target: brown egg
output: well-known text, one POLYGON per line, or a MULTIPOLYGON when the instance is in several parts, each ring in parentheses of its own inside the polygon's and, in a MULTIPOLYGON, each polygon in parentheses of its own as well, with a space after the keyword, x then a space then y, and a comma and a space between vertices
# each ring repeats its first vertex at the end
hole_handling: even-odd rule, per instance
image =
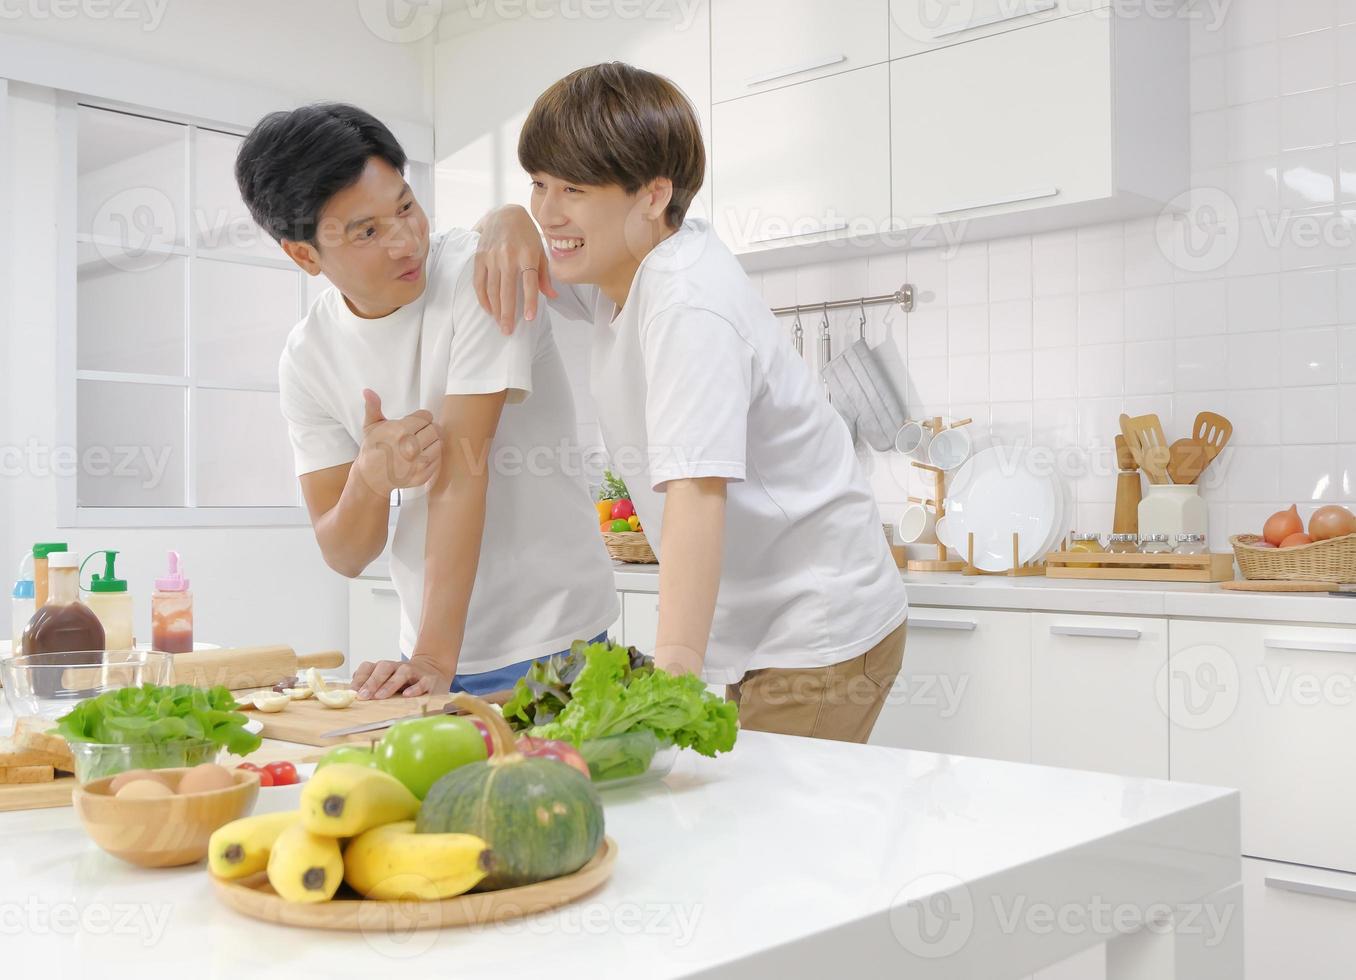
POLYGON ((134 781, 147 779, 158 782, 168 786, 168 784, 162 775, 154 771, 145 769, 136 769, 123 772, 114 777, 109 787, 109 792, 116 795, 127 784, 134 781))
POLYGON ((154 778, 143 778, 130 781, 120 788, 115 795, 119 799, 153 799, 166 798, 175 795, 173 790, 163 782, 154 778))
POLYGON ((227 789, 234 785, 233 773, 223 767, 212 763, 204 763, 193 768, 184 773, 178 785, 178 792, 183 795, 227 789))

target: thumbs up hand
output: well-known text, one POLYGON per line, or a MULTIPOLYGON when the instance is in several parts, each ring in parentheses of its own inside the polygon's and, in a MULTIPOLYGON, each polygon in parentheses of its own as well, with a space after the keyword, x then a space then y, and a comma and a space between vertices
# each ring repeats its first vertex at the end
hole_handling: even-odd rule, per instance
POLYGON ((438 470, 441 458, 441 437, 430 412, 422 409, 397 420, 387 419, 383 413, 379 394, 365 388, 362 393, 365 405, 362 445, 355 465, 366 485, 379 496, 389 496, 392 490, 422 486, 432 480, 438 470))

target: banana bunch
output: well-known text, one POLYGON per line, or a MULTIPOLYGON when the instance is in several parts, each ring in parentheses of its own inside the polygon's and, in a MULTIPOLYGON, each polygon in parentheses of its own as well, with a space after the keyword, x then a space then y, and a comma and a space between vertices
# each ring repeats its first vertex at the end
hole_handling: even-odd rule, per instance
POLYGON ((208 860, 211 873, 229 881, 265 871, 274 890, 286 901, 307 903, 331 900, 343 881, 364 897, 380 900, 439 900, 468 892, 493 869, 493 854, 484 840, 464 833, 416 833, 414 819, 420 804, 403 783, 384 772, 364 766, 338 763, 319 769, 303 788, 299 811, 263 814, 237 820, 218 829, 210 839, 208 860))

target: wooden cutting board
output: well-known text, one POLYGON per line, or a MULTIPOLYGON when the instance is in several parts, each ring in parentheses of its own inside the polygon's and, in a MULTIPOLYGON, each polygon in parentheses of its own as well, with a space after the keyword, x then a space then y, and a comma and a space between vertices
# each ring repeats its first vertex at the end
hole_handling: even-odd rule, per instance
POLYGON ((73 775, 64 775, 50 782, 31 784, 9 785, 0 785, 0 812, 67 806, 71 804, 72 794, 77 782, 73 775))
POLYGON ((342 709, 327 708, 313 698, 291 702, 282 712, 270 713, 259 711, 246 703, 246 709, 251 718, 259 720, 263 725, 262 737, 318 746, 330 746, 352 741, 363 742, 381 738, 383 730, 339 739, 322 737, 324 732, 419 714, 426 705, 431 712, 440 709, 450 698, 450 694, 427 697, 409 698, 398 697, 379 701, 355 701, 350 707, 342 709))

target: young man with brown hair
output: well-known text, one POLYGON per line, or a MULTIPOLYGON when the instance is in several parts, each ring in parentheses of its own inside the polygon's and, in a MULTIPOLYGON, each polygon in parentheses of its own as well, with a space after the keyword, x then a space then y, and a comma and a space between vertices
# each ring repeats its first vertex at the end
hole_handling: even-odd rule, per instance
POLYGON ((593 322, 591 382, 606 448, 625 478, 660 562, 660 603, 655 662, 670 672, 699 671, 707 681, 727 684, 746 728, 865 742, 901 665, 907 609, 904 587, 881 534, 879 515, 845 428, 739 264, 706 223, 685 215, 705 176, 705 153, 696 112, 669 80, 620 62, 580 69, 556 83, 537 100, 520 135, 519 160, 532 179, 532 215, 545 235, 555 289, 546 275, 541 236, 522 208, 501 208, 483 222, 476 280, 482 303, 509 329, 516 315, 518 287, 525 286, 530 319, 539 286, 563 315, 593 322))

